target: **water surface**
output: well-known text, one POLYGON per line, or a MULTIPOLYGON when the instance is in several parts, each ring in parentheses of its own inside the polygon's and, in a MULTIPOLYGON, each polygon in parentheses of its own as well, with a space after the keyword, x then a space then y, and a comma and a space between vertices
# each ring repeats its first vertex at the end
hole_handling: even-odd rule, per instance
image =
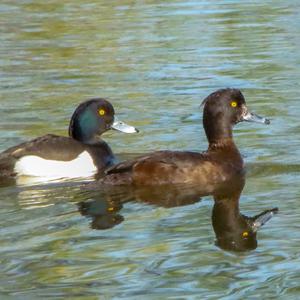
POLYGON ((45 133, 67 134, 69 118, 78 103, 91 97, 106 97, 113 103, 120 118, 142 130, 138 135, 124 135, 114 132, 106 133, 104 138, 121 157, 160 149, 205 150, 207 143, 201 124, 200 102, 211 92, 220 87, 236 87, 242 90, 251 109, 272 119, 271 125, 239 124, 234 131, 236 143, 244 156, 248 172, 246 183, 240 201, 240 212, 252 216, 272 207, 279 207, 280 212, 260 230, 257 236, 259 246, 254 250, 240 253, 222 250, 215 245, 215 236, 211 222, 213 202, 210 196, 192 204, 170 208, 139 202, 125 202, 119 213, 122 217, 119 224, 107 230, 91 229, 92 219, 78 213, 78 203, 85 200, 86 194, 80 192, 80 182, 30 186, 3 186, 0 190, 0 235, 1 247, 0 296, 4 299, 10 297, 20 299, 49 298, 95 299, 128 298, 158 299, 174 298, 207 299, 271 298, 298 299, 300 291, 299 254, 300 230, 299 180, 300 160, 299 118, 300 44, 299 4, 295 1, 150 1, 51 1, 46 2, 9 0, 0 3, 0 144, 1 150, 45 133))

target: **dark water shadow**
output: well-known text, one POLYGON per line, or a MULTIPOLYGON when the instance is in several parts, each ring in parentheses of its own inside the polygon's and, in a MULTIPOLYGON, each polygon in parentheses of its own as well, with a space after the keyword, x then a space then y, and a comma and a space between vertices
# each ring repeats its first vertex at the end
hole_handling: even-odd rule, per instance
POLYGON ((252 217, 245 216, 240 212, 239 205, 239 201, 245 182, 245 176, 239 176, 222 183, 216 185, 213 191, 190 184, 151 186, 136 187, 132 186, 101 186, 91 190, 91 184, 88 189, 80 193, 80 199, 84 198, 88 200, 78 202, 78 210, 84 216, 91 218, 91 228, 100 230, 112 228, 124 221, 121 211, 125 203, 132 201, 136 201, 167 208, 182 206, 192 204, 201 200, 201 197, 211 195, 214 200, 214 204, 211 218, 212 222, 212 226, 216 236, 216 245, 224 250, 233 251, 243 251, 252 250, 257 248, 257 230, 268 221, 279 210, 276 208, 264 211, 252 217))

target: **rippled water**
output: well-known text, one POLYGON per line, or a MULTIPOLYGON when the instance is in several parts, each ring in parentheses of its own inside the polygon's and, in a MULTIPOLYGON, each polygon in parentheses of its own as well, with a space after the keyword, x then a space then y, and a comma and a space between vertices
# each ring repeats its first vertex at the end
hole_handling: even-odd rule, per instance
POLYGON ((0 87, 1 91, 0 134, 1 150, 44 133, 66 134, 69 118, 77 104, 87 98, 97 96, 110 98, 121 118, 142 130, 139 135, 124 135, 112 132, 105 135, 105 139, 121 157, 158 149, 205 150, 207 143, 201 125, 201 113, 199 105, 204 97, 217 88, 230 86, 241 88, 252 111, 272 118, 271 126, 240 124, 235 129, 235 140, 245 158, 248 171, 247 182, 240 201, 240 212, 251 216, 273 207, 279 207, 279 213, 258 232, 258 249, 241 253, 225 251, 215 246, 215 236, 211 223, 213 202, 209 196, 194 204, 170 208, 138 202, 123 203, 123 207, 118 207, 114 220, 102 220, 102 226, 115 222, 119 224, 108 230, 91 230, 93 219, 79 213, 77 205, 88 197, 80 191, 80 182, 29 186, 3 186, 0 190, 0 298, 34 299, 47 297, 81 299, 139 298, 148 299, 204 299, 272 298, 297 299, 300 293, 300 257, 299 253, 300 231, 299 179, 300 175, 299 102, 300 63, 300 8, 297 1, 150 1, 49 1, 45 2, 5 0, 0 3, 0 87))

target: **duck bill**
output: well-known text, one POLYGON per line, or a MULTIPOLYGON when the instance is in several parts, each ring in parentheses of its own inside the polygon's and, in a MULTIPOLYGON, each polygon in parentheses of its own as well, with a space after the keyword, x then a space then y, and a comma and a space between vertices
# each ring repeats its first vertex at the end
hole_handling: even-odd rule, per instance
POLYGON ((270 124, 270 120, 266 118, 262 117, 250 112, 246 111, 246 112, 242 117, 242 121, 253 122, 266 124, 270 124))
POLYGON ((254 219, 251 227, 252 227, 253 232, 257 232, 260 227, 261 227, 273 217, 273 215, 278 213, 278 208, 273 208, 275 209, 267 210, 258 215, 253 218, 254 219))
POLYGON ((136 133, 140 131, 134 127, 127 124, 121 121, 116 118, 115 118, 114 122, 111 126, 112 129, 120 131, 124 133, 136 133))

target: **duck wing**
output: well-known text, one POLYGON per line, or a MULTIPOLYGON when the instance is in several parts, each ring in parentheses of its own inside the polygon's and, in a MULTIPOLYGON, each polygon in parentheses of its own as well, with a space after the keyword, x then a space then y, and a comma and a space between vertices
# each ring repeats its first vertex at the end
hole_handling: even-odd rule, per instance
POLYGON ((68 161, 74 159, 84 150, 84 146, 79 142, 71 138, 67 137, 50 134, 48 134, 10 148, 0 154, 0 159, 2 155, 3 156, 10 156, 16 159, 29 155, 33 155, 38 156, 45 159, 63 161, 68 161))
POLYGON ((185 181, 184 177, 188 171, 192 169, 194 164, 203 161, 203 154, 192 152, 168 151, 158 151, 153 153, 139 157, 133 160, 125 161, 111 167, 106 170, 106 176, 101 179, 100 182, 106 184, 128 184, 132 183, 140 185, 171 184, 179 182, 181 183, 185 181))
POLYGON ((6 150, 0 154, 0 176, 14 176, 14 167, 17 160, 25 156, 33 155, 38 156, 45 159, 61 161, 67 161, 75 159, 79 155, 84 151, 84 146, 79 142, 73 139, 66 137, 49 134, 48 135, 42 136, 27 142, 12 147, 6 150))

